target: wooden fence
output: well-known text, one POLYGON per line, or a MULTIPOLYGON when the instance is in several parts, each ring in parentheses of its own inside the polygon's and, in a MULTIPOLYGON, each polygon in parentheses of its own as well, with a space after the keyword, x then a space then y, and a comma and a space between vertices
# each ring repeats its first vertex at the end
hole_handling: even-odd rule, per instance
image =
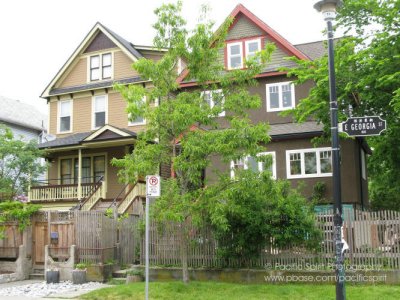
POLYGON ((0 258, 12 259, 16 259, 18 256, 18 250, 20 245, 22 245, 22 239, 23 241, 22 234, 18 228, 18 223, 14 221, 10 221, 12 222, 7 222, 3 224, 0 224, 4 229, 4 239, 0 239, 0 258))
MULTIPOLYGON (((143 221, 139 216, 131 215, 127 218, 117 221, 101 212, 73 211, 75 212, 39 213, 34 217, 31 230, 37 233, 33 253, 37 254, 44 245, 50 245, 50 255, 57 260, 66 260, 69 254, 68 250, 71 245, 77 246, 78 261, 90 263, 104 263, 118 260, 123 264, 144 263, 144 227, 143 221), (43 245, 39 245, 39 241, 43 241, 43 245), (39 237, 39 233, 46 236, 39 237), (34 228, 39 225, 38 230, 34 228)), ((399 269, 400 265, 400 213, 391 211, 371 212, 356 211, 346 213, 343 229, 344 237, 349 247, 345 252, 346 263, 354 265, 362 265, 370 267, 378 266, 399 269)), ((261 250, 257 258, 245 263, 249 267, 262 268, 269 266, 285 265, 306 266, 330 266, 334 261, 333 221, 332 212, 316 215, 317 224, 323 234, 323 240, 319 251, 313 252, 297 247, 277 248, 272 244, 261 250)), ((245 265, 243 261, 235 259, 223 259, 218 256, 218 245, 210 227, 199 229, 191 225, 185 228, 189 234, 188 252, 188 263, 190 267, 237 267, 245 265)), ((180 249, 181 227, 177 224, 171 223, 160 225, 152 222, 150 229, 150 265, 181 266, 180 249)), ((16 258, 18 246, 22 243, 22 234, 18 231, 16 222, 6 222, 5 239, 0 240, 0 258, 16 258)))
MULTIPOLYGON (((272 244, 260 251, 259 257, 249 262, 235 259, 223 259, 218 256, 218 243, 214 238, 210 228, 197 229, 189 225, 187 229, 190 237, 188 259, 189 267, 238 267, 244 265, 257 268, 284 266, 295 266, 299 268, 331 266, 334 262, 335 247, 333 237, 333 213, 329 211, 323 214, 316 214, 317 225, 323 233, 323 239, 319 251, 310 251, 297 247, 291 247, 277 248, 272 244)), ((380 267, 399 268, 400 264, 400 213, 391 211, 373 212, 354 211, 345 216, 343 236, 350 248, 344 252, 347 264, 369 267, 380 267)), ((152 265, 180 266, 180 225, 172 223, 162 226, 152 223, 150 233, 150 261, 152 265)), ((142 251, 141 262, 144 265, 144 256, 142 251)))

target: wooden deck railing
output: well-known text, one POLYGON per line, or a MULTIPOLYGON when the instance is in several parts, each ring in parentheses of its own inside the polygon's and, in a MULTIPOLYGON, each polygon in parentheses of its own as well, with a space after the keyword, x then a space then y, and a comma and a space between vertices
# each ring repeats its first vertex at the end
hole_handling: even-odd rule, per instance
POLYGON ((145 183, 137 182, 130 190, 121 201, 118 206, 118 213, 121 214, 125 213, 126 211, 135 199, 140 196, 145 197, 146 193, 146 187, 145 183))
MULTIPOLYGON (((54 185, 38 186, 34 186, 30 187, 28 196, 30 201, 41 201, 64 200, 78 200, 78 184, 65 184, 63 185, 54 185)), ((95 183, 86 183, 81 185, 81 197, 86 198, 92 190, 95 183)))

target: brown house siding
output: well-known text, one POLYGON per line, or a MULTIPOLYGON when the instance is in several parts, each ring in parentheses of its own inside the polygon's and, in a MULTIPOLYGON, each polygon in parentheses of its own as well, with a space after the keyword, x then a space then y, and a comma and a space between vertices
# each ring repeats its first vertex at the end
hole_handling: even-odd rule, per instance
MULTIPOLYGON (((341 174, 342 178, 342 203, 361 203, 361 196, 360 192, 361 188, 359 175, 360 176, 358 160, 355 153, 359 153, 359 146, 357 142, 353 140, 345 140, 341 142, 342 164, 341 174)), ((276 170, 278 179, 287 179, 286 160, 286 150, 307 149, 314 148, 310 139, 293 139, 291 140, 277 141, 269 143, 266 148, 266 151, 271 151, 275 152, 276 158, 276 170)), ((324 182, 326 185, 326 199, 332 202, 332 176, 327 177, 304 178, 298 179, 288 179, 291 183, 293 188, 300 187, 302 194, 306 197, 311 197, 314 185, 318 182, 324 182)), ((209 183, 215 183, 217 179, 214 172, 217 170, 228 172, 230 167, 229 163, 222 163, 218 156, 213 156, 211 166, 206 171, 206 177, 209 183)), ((331 147, 327 143, 318 147, 331 147)), ((366 199, 366 195, 364 195, 364 200, 366 199)))
POLYGON ((86 83, 87 81, 87 58, 85 57, 81 57, 76 64, 73 65, 71 70, 67 71, 67 75, 58 82, 55 84, 55 88, 61 88, 80 85, 86 83))
POLYGON ((57 111, 58 102, 55 100, 48 102, 49 108, 49 128, 48 130, 49 134, 56 135, 57 131, 57 119, 58 109, 57 111))
POLYGON ((75 97, 73 100, 73 133, 87 132, 92 130, 91 127, 91 123, 92 107, 91 103, 92 101, 92 97, 90 96, 86 96, 84 97, 75 97))
POLYGON ((131 65, 132 65, 133 61, 126 55, 121 51, 118 51, 114 52, 114 78, 115 80, 127 78, 134 77, 138 76, 138 72, 132 69, 131 65))

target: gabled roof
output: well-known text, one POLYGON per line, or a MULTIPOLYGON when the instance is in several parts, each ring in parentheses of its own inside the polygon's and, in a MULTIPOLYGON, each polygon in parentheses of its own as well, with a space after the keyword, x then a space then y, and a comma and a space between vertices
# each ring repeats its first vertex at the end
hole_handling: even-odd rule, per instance
POLYGON ((86 48, 97 34, 98 32, 102 32, 105 35, 127 55, 131 60, 136 61, 142 57, 139 51, 135 49, 133 45, 103 25, 101 23, 97 22, 76 49, 49 84, 48 85, 41 95, 42 99, 50 96, 50 91, 56 83, 67 70, 74 61, 86 48))
MULTIPOLYGON (((265 32, 268 37, 273 41, 282 49, 286 51, 289 55, 294 56, 300 59, 306 60, 310 60, 310 57, 305 54, 298 48, 293 45, 273 29, 256 16, 245 7, 241 4, 238 4, 230 14, 228 17, 236 20, 242 16, 246 17, 258 27, 265 32)), ((194 82, 184 83, 184 80, 187 76, 189 72, 186 68, 178 78, 177 81, 179 83, 183 86, 189 86, 195 84, 194 82)), ((287 73, 281 72, 269 72, 268 70, 267 74, 262 75, 271 76, 286 74, 287 73)), ((235 24, 235 20, 230 26, 229 31, 235 24)), ((221 29, 219 28, 215 31, 217 32, 221 29)))
POLYGON ((78 133, 67 136, 43 143, 42 143, 37 146, 41 149, 47 149, 58 148, 83 146, 99 142, 110 141, 124 139, 136 139, 138 135, 134 132, 126 129, 116 127, 111 125, 105 125, 100 128, 96 130, 89 132, 78 133))
POLYGON ((47 123, 47 116, 38 111, 34 106, 24 103, 23 103, 18 100, 11 99, 1 96, 0 97, 0 123, 3 122, 16 125, 27 128, 33 129, 41 132, 44 130, 47 123))
MULTIPOLYGON (((309 58, 300 51, 273 29, 265 23, 241 4, 238 4, 234 9, 229 16, 234 19, 238 18, 241 14, 249 19, 261 29, 267 33, 267 35, 289 53, 298 58, 308 60, 309 58)), ((234 26, 233 22, 230 27, 234 26)))

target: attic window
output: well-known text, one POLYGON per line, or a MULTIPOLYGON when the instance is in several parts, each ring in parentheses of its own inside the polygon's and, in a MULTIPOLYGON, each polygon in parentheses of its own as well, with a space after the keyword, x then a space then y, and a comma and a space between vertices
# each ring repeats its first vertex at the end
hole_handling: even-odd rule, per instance
POLYGON ((243 59, 242 42, 238 42, 234 43, 231 43, 227 45, 227 51, 228 59, 227 57, 228 65, 228 69, 239 69, 243 67, 243 59))
POLYGON ((244 61, 252 57, 261 50, 261 38, 255 38, 257 39, 245 40, 237 42, 227 43, 227 65, 228 69, 240 69, 244 67, 244 61))
POLYGON ((110 53, 105 53, 105 54, 90 56, 90 81, 102 80, 107 79, 111 79, 112 77, 112 54, 110 53))

